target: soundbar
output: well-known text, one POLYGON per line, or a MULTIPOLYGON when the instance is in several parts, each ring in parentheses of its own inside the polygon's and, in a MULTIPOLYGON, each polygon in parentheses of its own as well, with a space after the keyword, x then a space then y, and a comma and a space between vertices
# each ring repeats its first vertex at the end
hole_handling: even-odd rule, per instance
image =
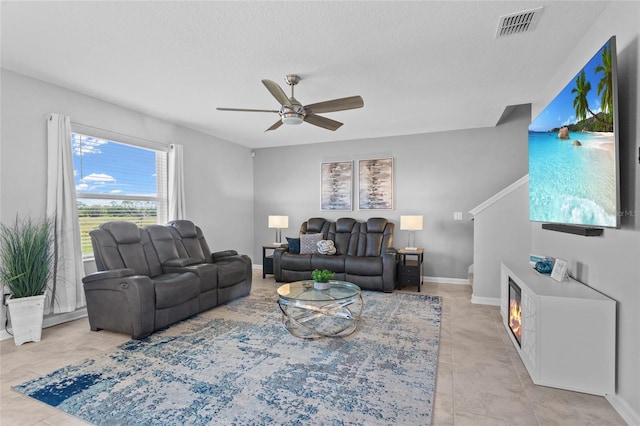
POLYGON ((603 228, 588 227, 572 225, 564 224, 542 223, 542 229, 554 231, 574 234, 584 236, 600 236, 603 232, 603 228))

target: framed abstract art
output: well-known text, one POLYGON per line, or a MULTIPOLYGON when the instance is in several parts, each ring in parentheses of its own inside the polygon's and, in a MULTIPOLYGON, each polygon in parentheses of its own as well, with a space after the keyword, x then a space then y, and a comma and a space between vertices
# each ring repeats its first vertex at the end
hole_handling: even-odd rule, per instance
POLYGON ((358 165, 359 176, 358 178, 359 184, 358 195, 359 209, 364 210, 376 210, 378 209, 389 210, 393 209, 393 158, 383 158, 381 159, 375 159, 359 160, 358 165))
POLYGON ((353 176, 353 161, 347 161, 345 162, 329 162, 321 163, 321 210, 350 211, 353 209, 353 198, 352 194, 353 176))

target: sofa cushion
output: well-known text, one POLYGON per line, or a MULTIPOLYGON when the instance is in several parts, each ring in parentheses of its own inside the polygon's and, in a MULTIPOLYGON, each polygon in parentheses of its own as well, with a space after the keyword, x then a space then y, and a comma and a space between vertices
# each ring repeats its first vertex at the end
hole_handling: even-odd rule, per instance
POLYGON ((366 221, 366 228, 367 232, 382 233, 384 232, 388 222, 387 219, 381 218, 371 218, 366 221))
POLYGON ((318 269, 322 270, 327 269, 335 273, 345 273, 345 262, 346 256, 342 255, 326 256, 328 255, 314 254, 311 259, 311 270, 318 269))
POLYGON ((308 234, 300 236, 300 254, 308 254, 317 253, 317 243, 323 239, 323 234, 308 234))
POLYGON ((144 228, 148 233, 160 263, 163 264, 169 260, 178 259, 179 256, 174 239, 169 229, 161 225, 151 225, 144 228))
POLYGON ((101 224, 99 228, 90 232, 96 263, 98 270, 106 270, 128 268, 134 270, 136 274, 154 277, 162 272, 156 259, 151 266, 143 245, 150 243, 147 231, 139 229, 134 223, 116 221, 101 224))
POLYGON ((193 238, 197 237, 197 233, 196 226, 192 221, 184 220, 178 220, 170 222, 174 229, 175 228, 182 238, 193 238))
POLYGON ((306 226, 305 233, 321 233, 325 230, 327 221, 323 218, 311 218, 307 221, 306 226))
POLYGON ((169 227, 176 242, 176 246, 178 250, 179 258, 189 257, 194 258, 200 258, 204 263, 212 263, 212 254, 205 239, 201 229, 192 222, 188 220, 176 220, 169 223, 169 227))
POLYGON ((243 281, 247 278, 245 263, 240 259, 231 259, 227 261, 215 262, 218 269, 218 288, 224 288, 233 286, 243 281))
POLYGON ((385 249, 392 246, 393 242, 393 231, 394 227, 392 223, 383 218, 371 218, 366 222, 362 223, 360 231, 360 236, 358 242, 357 256, 380 256, 385 249))
POLYGON ((286 270, 295 271, 306 271, 310 272, 312 270, 311 265, 311 258, 315 255, 309 254, 292 254, 288 252, 283 252, 281 258, 281 268, 286 270))
POLYGON ((114 221, 101 224, 100 228, 105 230, 110 233, 114 240, 119 244, 125 244, 140 243, 142 238, 140 232, 140 230, 136 224, 130 222, 120 221, 114 221))
POLYGON ((174 273, 161 275, 153 279, 156 300, 155 309, 161 309, 176 306, 198 297, 200 293, 200 282, 196 274, 190 273, 174 273))
POLYGON ((300 254, 300 238, 294 238, 286 237, 288 244, 288 249, 290 253, 295 254, 300 254))
POLYGON ((375 276, 382 275, 383 270, 382 269, 383 265, 380 257, 370 257, 348 256, 345 261, 345 272, 348 274, 363 276, 375 276))

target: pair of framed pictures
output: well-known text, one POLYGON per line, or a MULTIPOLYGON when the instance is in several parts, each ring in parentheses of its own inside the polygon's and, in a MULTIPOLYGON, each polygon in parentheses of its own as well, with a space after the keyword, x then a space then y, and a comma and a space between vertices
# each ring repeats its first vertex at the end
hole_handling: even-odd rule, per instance
MULTIPOLYGON (((393 210, 393 158, 376 159, 358 160, 358 209, 363 210, 393 210)), ((353 189, 354 173, 352 160, 342 162, 326 162, 321 164, 321 210, 344 211, 353 211, 353 189)))

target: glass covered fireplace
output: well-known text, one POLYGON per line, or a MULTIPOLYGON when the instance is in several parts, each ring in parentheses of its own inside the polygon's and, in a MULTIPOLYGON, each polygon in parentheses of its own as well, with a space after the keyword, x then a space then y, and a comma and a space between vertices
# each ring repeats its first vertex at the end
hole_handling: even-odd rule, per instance
POLYGON ((509 277, 509 300, 508 321, 509 327, 519 346, 521 347, 522 330, 521 313, 522 315, 521 288, 509 277))

